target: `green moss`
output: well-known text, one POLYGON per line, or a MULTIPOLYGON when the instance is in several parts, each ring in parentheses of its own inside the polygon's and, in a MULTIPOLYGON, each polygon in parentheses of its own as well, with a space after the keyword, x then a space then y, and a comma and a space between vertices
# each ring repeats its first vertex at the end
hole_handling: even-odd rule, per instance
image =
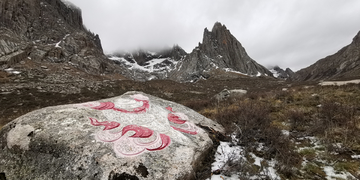
POLYGON ((316 150, 314 149, 308 148, 304 148, 306 149, 302 149, 299 153, 302 157, 304 157, 308 160, 313 160, 316 156, 316 150))
POLYGON ((354 161, 348 161, 346 162, 340 162, 336 163, 334 169, 337 171, 347 171, 351 173, 354 173, 360 170, 359 168, 360 166, 360 162, 354 161))
POLYGON ((326 174, 321 167, 320 167, 315 164, 311 163, 307 163, 303 169, 305 171, 309 174, 314 174, 321 177, 325 178, 326 176, 326 174))

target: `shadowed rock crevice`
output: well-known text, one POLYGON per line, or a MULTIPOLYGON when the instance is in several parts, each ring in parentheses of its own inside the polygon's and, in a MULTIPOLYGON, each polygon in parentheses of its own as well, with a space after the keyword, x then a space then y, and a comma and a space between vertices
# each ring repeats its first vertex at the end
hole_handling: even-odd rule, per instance
POLYGON ((109 175, 109 176, 108 180, 138 180, 140 179, 136 176, 125 173, 125 172, 121 174, 117 173, 116 174, 113 170, 109 175))
POLYGON ((0 173, 0 180, 6 180, 6 178, 5 173, 0 173))
POLYGON ((141 174, 141 176, 146 178, 147 177, 149 173, 146 167, 141 163, 140 163, 138 167, 135 167, 136 172, 140 174, 141 174))

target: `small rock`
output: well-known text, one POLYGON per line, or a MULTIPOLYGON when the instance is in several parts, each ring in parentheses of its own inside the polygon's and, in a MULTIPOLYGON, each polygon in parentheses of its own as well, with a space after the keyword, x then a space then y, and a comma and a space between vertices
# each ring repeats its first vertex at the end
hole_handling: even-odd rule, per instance
POLYGON ((48 67, 46 66, 41 66, 42 69, 48 69, 48 67))
POLYGON ((3 95, 11 94, 13 92, 1 92, 0 94, 3 95))
POLYGON ((70 70, 71 68, 66 66, 62 68, 65 70, 70 70))

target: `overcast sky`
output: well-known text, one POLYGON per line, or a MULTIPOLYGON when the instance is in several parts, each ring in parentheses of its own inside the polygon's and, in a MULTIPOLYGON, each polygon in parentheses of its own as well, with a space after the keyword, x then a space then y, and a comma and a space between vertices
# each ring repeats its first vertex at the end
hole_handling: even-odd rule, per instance
POLYGON ((225 25, 244 47, 249 55, 257 62, 267 67, 277 65, 283 68, 289 67, 295 71, 308 66, 322 58, 335 53, 343 47, 351 43, 352 39, 360 30, 360 0, 68 0, 77 6, 82 10, 83 18, 86 27, 100 36, 105 53, 109 53, 119 50, 131 50, 139 48, 155 48, 170 47, 177 44, 189 53, 202 41, 203 30, 206 26, 210 31, 214 23, 218 21, 225 25))

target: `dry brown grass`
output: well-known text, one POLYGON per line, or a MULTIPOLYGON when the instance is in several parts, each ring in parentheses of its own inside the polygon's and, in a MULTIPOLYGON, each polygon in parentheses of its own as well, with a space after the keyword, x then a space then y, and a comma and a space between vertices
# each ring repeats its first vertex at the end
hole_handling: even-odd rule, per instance
MULTIPOLYGON (((251 92, 241 99, 218 103, 207 103, 203 107, 201 103, 189 103, 189 107, 192 107, 205 116, 215 120, 225 127, 227 134, 235 132, 241 146, 246 147, 247 152, 253 152, 258 154, 265 159, 276 159, 278 163, 277 170, 281 177, 285 179, 293 179, 315 177, 325 177, 324 173, 321 166, 315 165, 312 161, 316 162, 316 158, 322 158, 317 156, 318 151, 330 153, 335 153, 336 155, 327 156, 327 161, 336 162, 345 157, 350 160, 350 155, 360 154, 360 113, 360 85, 349 85, 345 86, 330 86, 326 87, 316 86, 300 86, 291 88, 287 91, 275 90, 264 92, 251 92), (320 140, 322 144, 322 148, 297 151, 298 145, 294 144, 298 138, 303 138, 305 137, 315 137, 320 140), (261 152, 255 149, 260 142, 267 147, 261 152), (290 137, 286 136, 281 133, 281 130, 290 130, 290 137), (303 157, 310 162, 304 167, 302 167, 303 157), (300 173, 300 169, 306 172, 305 174, 300 173), (342 146, 333 146, 340 143, 342 146)), ((313 146, 310 141, 306 144, 302 143, 302 147, 313 146)), ((244 163, 234 167, 246 167, 244 163)), ((355 170, 351 169, 351 174, 356 171, 359 172, 359 169, 355 170)))

